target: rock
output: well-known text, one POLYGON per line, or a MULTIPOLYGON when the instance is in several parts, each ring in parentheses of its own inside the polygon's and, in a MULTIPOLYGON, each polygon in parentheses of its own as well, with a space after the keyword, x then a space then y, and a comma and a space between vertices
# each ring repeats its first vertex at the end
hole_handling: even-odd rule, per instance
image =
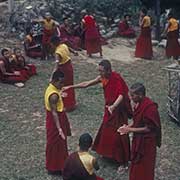
POLYGON ((157 45, 160 47, 161 47, 165 48, 167 43, 167 41, 168 40, 165 39, 161 40, 161 42, 157 45))

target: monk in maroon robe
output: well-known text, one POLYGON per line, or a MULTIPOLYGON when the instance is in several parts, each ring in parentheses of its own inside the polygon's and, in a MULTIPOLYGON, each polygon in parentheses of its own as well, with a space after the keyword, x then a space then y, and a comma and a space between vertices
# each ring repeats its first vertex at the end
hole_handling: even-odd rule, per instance
POLYGON ((124 125, 121 127, 119 129, 120 134, 123 135, 128 133, 133 132, 133 136, 131 156, 131 163, 129 179, 132 180, 154 180, 154 174, 156 154, 156 146, 160 147, 161 143, 161 127, 160 118, 159 116, 157 104, 152 101, 152 100, 145 96, 145 87, 141 84, 139 83, 135 83, 137 84, 132 85, 130 90, 130 94, 133 101, 135 103, 133 115, 133 121, 132 123, 128 125, 124 125))
POLYGON ((13 65, 15 70, 23 71, 27 72, 26 73, 29 77, 35 75, 36 73, 36 66, 33 64, 28 64, 25 62, 25 58, 22 54, 20 49, 19 48, 15 48, 14 51, 13 57, 14 57, 12 62, 11 62, 13 65))
POLYGON ((22 87, 24 86, 23 81, 24 83, 27 79, 23 73, 19 71, 13 70, 11 65, 10 62, 11 57, 12 59, 10 51, 8 49, 4 49, 1 51, 2 57, 0 59, 0 80, 5 83, 14 84, 22 82, 20 83, 22 83, 21 87, 22 87))
POLYGON ((101 38, 98 27, 97 26, 95 19, 92 15, 85 15, 82 20, 82 22, 85 32, 85 47, 88 55, 91 57, 92 54, 96 53, 100 53, 100 56, 102 56, 101 39, 101 38))
POLYGON ((130 15, 126 14, 125 16, 124 14, 124 20, 119 23, 118 30, 118 34, 123 37, 134 38, 135 36, 135 30, 131 27, 129 25, 130 15))
POLYGON ((70 23, 68 18, 66 18, 65 17, 64 22, 63 24, 59 26, 60 34, 61 41, 62 41, 70 47, 74 49, 75 50, 79 50, 81 45, 81 39, 77 36, 74 35, 74 30, 70 23))
POLYGON ((99 170, 99 166, 96 160, 88 151, 92 144, 92 137, 87 133, 80 135, 79 144, 79 151, 77 152, 72 153, 66 160, 63 172, 63 180, 103 180, 103 179, 95 175, 93 168, 94 169, 99 170))
POLYGON ((52 78, 51 82, 46 90, 45 95, 46 120, 46 135, 47 139, 46 148, 46 170, 47 168, 49 174, 54 175, 61 175, 61 173, 63 169, 65 161, 68 156, 67 141, 67 136, 71 135, 70 125, 67 117, 65 112, 64 111, 64 107, 62 99, 62 94, 61 89, 63 85, 64 81, 64 75, 65 74, 60 71, 55 71, 52 76, 52 78))
POLYGON ((100 83, 102 84, 104 92, 105 104, 103 121, 101 125, 97 135, 94 143, 93 148, 97 153, 105 157, 113 159, 125 166, 127 165, 130 158, 130 150, 129 137, 128 135, 120 136, 117 131, 119 125, 128 124, 128 117, 131 117, 132 113, 130 102, 128 95, 128 88, 125 82, 121 76, 117 73, 112 71, 110 62, 107 60, 102 60, 99 64, 99 69, 100 75, 92 80, 83 82, 79 84, 70 86, 68 87, 80 88, 84 88, 100 83))

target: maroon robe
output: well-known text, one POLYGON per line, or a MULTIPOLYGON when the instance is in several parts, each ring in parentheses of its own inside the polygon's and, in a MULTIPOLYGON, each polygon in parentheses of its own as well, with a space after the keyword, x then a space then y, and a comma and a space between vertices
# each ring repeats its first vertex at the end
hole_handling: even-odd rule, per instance
POLYGON ((151 36, 151 28, 149 27, 141 27, 141 31, 140 35, 137 40, 136 44, 135 57, 137 57, 147 59, 152 59, 153 55, 152 47, 151 36))
POLYGON ((129 26, 128 22, 124 20, 125 21, 120 22, 118 28, 118 34, 123 37, 134 38, 135 36, 135 32, 133 28, 129 27, 129 26))
MULTIPOLYGON (((64 86, 66 86, 74 84, 74 82, 73 67, 70 59, 69 61, 64 64, 60 65, 59 64, 58 70, 62 71, 64 73, 65 77, 64 82, 64 86)), ((68 111, 73 111, 76 107, 77 103, 76 105, 75 93, 74 88, 71 88, 63 92, 67 93, 67 97, 65 97, 63 98, 64 108, 65 106, 65 111, 70 112, 68 111)))
POLYGON ((134 111, 133 118, 134 123, 133 126, 137 128, 147 126, 150 130, 150 132, 146 133, 134 133, 132 145, 131 160, 132 160, 131 164, 130 173, 130 180, 154 180, 154 170, 155 166, 156 150, 156 146, 160 147, 161 143, 161 128, 160 119, 157 107, 157 105, 148 98, 146 97, 145 96, 143 100, 134 111))
POLYGON ((85 47, 87 51, 88 56, 89 55, 95 53, 101 52, 102 51, 101 44, 101 37, 99 31, 99 30, 96 25, 96 22, 93 16, 87 15, 83 18, 85 29, 85 47))
POLYGON ((73 33, 74 32, 68 32, 73 30, 71 29, 67 30, 69 29, 64 25, 62 25, 59 27, 60 33, 60 35, 61 41, 68 45, 70 47, 76 50, 80 50, 79 49, 81 45, 81 40, 78 36, 74 36, 73 33))
POLYGON ((178 56, 180 56, 180 45, 178 41, 179 33, 179 29, 177 30, 168 32, 167 37, 166 53, 166 55, 168 58, 172 56, 176 59, 178 59, 178 56))
POLYGON ((103 180, 102 178, 98 177, 94 174, 90 175, 85 168, 79 157, 78 153, 76 152, 74 153, 72 153, 67 159, 65 163, 64 169, 63 172, 63 180, 103 180))
MULTIPOLYGON (((24 75, 22 71, 20 74, 21 75, 4 75, 1 71, 0 69, 0 81, 4 82, 2 83, 6 83, 13 84, 19 82, 25 82, 27 79, 27 75, 24 71, 24 75)), ((2 60, 4 64, 4 67, 7 73, 13 73, 14 71, 11 67, 10 62, 9 64, 9 60, 8 60, 3 57, 1 59, 0 57, 1 62, 2 60)))
POLYGON ((46 135, 47 139, 46 150, 46 169, 49 171, 62 171, 64 166, 64 163, 67 157, 68 157, 67 140, 67 136, 70 136, 71 134, 70 125, 66 115, 65 112, 59 112, 58 115, 61 126, 61 127, 66 138, 64 141, 60 136, 57 128, 53 118, 52 112, 48 111, 46 111, 46 135))
POLYGON ((104 115, 102 124, 101 125, 97 135, 92 149, 96 151, 97 153, 109 158, 113 159, 122 164, 124 164, 128 162, 130 158, 130 147, 129 136, 127 135, 120 136, 118 132, 117 131, 118 128, 124 124, 128 124, 128 116, 130 117, 132 114, 132 112, 128 95, 128 88, 125 82, 121 76, 115 72, 112 72, 107 84, 103 87, 104 91, 105 103, 104 115), (107 105, 109 106, 113 104, 120 94, 121 95, 123 96, 123 100, 119 105, 113 112, 114 113, 110 114, 106 106, 107 105))

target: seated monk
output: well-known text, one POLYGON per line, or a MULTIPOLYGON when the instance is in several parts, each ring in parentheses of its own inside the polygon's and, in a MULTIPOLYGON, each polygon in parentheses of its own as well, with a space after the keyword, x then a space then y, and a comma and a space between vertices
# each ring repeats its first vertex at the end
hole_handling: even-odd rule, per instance
POLYGON ((79 144, 79 151, 73 153, 66 159, 64 168, 63 173, 63 180, 104 180, 94 174, 93 169, 99 170, 99 166, 96 160, 88 151, 92 144, 92 137, 87 133, 80 135, 79 144))
POLYGON ((64 22, 63 24, 59 26, 60 34, 60 36, 63 42, 71 48, 75 50, 80 50, 81 43, 81 39, 77 36, 74 35, 74 32, 73 27, 72 27, 68 18, 66 18, 65 17, 64 22))
POLYGON ((2 55, 2 57, 0 57, 0 81, 4 83, 7 83, 17 85, 15 84, 18 83, 20 84, 17 84, 18 85, 20 85, 20 87, 24 86, 23 81, 24 83, 27 79, 20 71, 16 71, 11 68, 10 59, 11 59, 11 55, 9 50, 7 49, 2 49, 1 53, 2 55), (18 82, 22 82, 20 83, 18 82))
POLYGON ((27 34, 24 41, 24 48, 26 56, 33 58, 43 58, 43 53, 42 49, 41 44, 36 43, 36 42, 32 33, 29 28, 28 30, 27 28, 27 34))
POLYGON ((36 69, 35 65, 31 64, 26 64, 25 59, 25 58, 22 54, 20 49, 19 48, 15 48, 14 51, 13 57, 13 61, 11 63, 13 66, 14 70, 25 71, 29 77, 30 76, 37 74, 36 73, 36 69))
POLYGON ((123 37, 134 38, 135 36, 135 30, 131 27, 129 25, 130 15, 126 14, 125 16, 124 14, 124 20, 119 23, 118 28, 118 34, 123 37))

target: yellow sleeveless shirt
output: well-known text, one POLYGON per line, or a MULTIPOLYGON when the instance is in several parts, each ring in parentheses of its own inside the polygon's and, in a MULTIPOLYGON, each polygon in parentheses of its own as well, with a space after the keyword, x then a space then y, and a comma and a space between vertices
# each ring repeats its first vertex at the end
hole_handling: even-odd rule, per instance
POLYGON ((93 165, 93 161, 94 157, 87 152, 78 152, 79 157, 86 170, 87 170, 90 175, 94 174, 93 173, 93 169, 94 169, 93 165))
POLYGON ((178 28, 178 23, 176 19, 172 18, 169 19, 170 27, 168 28, 168 32, 177 30, 178 28))
POLYGON ((151 20, 149 16, 145 16, 143 19, 144 25, 143 23, 143 27, 150 27, 151 25, 151 20))
POLYGON ((45 106, 46 110, 51 111, 51 109, 49 101, 49 97, 53 94, 57 94, 59 97, 59 99, 57 103, 57 110, 58 112, 62 112, 64 108, 64 107, 61 95, 61 91, 54 86, 54 85, 50 83, 48 87, 45 92, 45 106))
POLYGON ((70 60, 71 59, 70 56, 70 52, 67 45, 65 44, 60 44, 56 49, 55 54, 56 54, 60 55, 62 59, 61 60, 59 63, 60 65, 64 64, 70 60))
POLYGON ((54 20, 50 19, 52 20, 48 21, 45 19, 43 20, 44 24, 44 28, 47 30, 52 30, 54 27, 54 23, 55 25, 54 20))

